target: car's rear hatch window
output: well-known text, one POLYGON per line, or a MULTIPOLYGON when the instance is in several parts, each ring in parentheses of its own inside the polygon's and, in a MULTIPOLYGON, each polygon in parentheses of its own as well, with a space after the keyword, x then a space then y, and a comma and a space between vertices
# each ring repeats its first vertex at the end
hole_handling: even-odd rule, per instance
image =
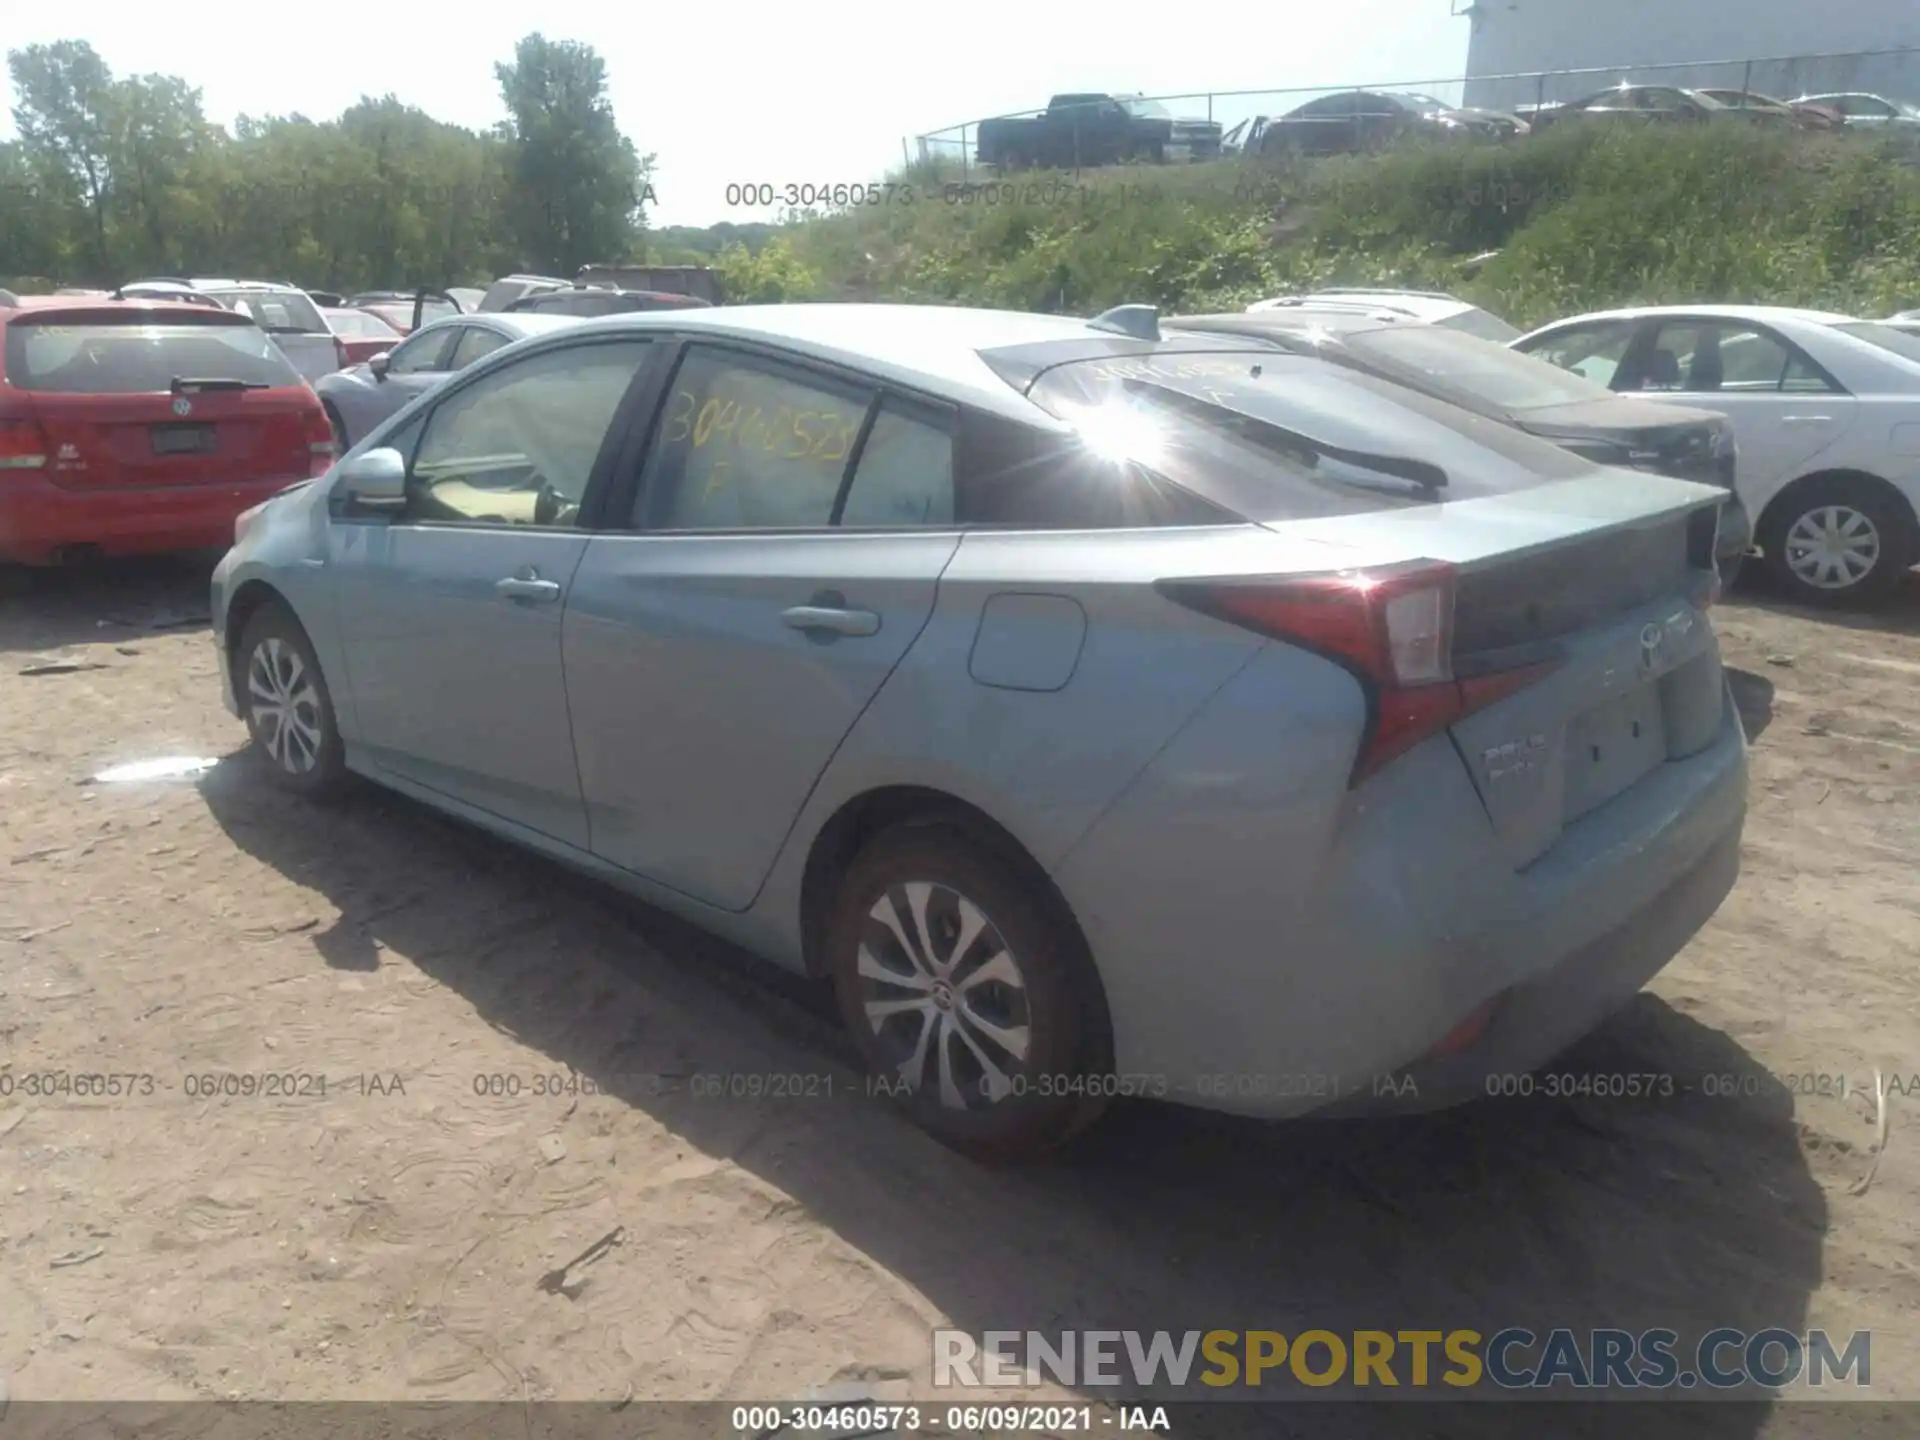
POLYGON ((268 387, 297 386, 302 382, 297 371, 260 328, 211 311, 207 320, 170 316, 161 322, 139 312, 48 312, 18 316, 6 327, 5 378, 16 389, 45 393, 110 395, 171 392, 175 378, 229 382, 268 387))
POLYGON ((1077 427, 1090 445, 1124 448, 1128 458, 1238 515, 1265 522, 1361 513, 1512 493, 1553 481, 1593 475, 1594 463, 1491 419, 1360 372, 1272 349, 1250 349, 1243 353, 1158 353, 1139 357, 1068 362, 1043 372, 1029 397, 1077 427), (1407 467, 1368 463, 1369 456, 1414 463, 1418 473, 1442 477, 1437 486, 1407 478, 1407 467))

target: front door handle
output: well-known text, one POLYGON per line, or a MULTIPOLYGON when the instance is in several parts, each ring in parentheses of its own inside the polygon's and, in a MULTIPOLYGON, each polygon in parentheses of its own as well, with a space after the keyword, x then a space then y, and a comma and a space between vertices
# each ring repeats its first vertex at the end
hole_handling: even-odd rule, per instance
POLYGON ((1782 417, 1782 423, 1789 426, 1804 427, 1827 424, 1831 423, 1832 417, 1824 415, 1790 415, 1782 417))
POLYGON ((504 598, 533 601, 553 601, 561 595, 561 585, 557 582, 539 578, 536 570, 531 567, 524 567, 514 575, 495 581, 494 592, 504 598))
POLYGON ((805 605, 785 609, 782 618, 788 626, 802 631, 850 636, 872 636, 880 630, 881 618, 874 612, 833 606, 805 605))

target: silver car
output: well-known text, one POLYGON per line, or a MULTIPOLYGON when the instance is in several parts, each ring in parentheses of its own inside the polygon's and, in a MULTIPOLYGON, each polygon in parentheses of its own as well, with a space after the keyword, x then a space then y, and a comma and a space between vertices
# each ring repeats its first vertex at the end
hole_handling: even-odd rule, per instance
POLYGON ((389 351, 330 373, 313 383, 333 428, 337 450, 342 453, 403 408, 473 362, 520 339, 574 323, 569 317, 492 315, 453 315, 424 325, 389 351))
POLYGON ((1613 468, 1376 377, 1232 336, 1158 336, 1151 314, 1084 320, 954 308, 817 304, 647 313, 586 322, 487 358, 379 427, 320 479, 247 513, 212 585, 226 696, 274 780, 301 796, 329 792, 352 771, 623 887, 797 971, 831 980, 871 1078, 939 1136, 976 1154, 1016 1155, 1059 1144, 1114 1095, 1143 1095, 1264 1117, 1451 1104, 1542 1064, 1633 996, 1712 914, 1737 877, 1747 755, 1709 619, 1718 488, 1613 468))

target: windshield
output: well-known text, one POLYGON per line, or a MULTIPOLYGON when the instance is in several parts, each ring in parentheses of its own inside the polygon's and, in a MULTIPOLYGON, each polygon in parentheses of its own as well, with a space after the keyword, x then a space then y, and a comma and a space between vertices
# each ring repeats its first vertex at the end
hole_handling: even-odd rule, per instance
POLYGON ((1345 341, 1357 355, 1376 362, 1390 372, 1404 372, 1411 383, 1474 403, 1510 413, 1611 398, 1612 392, 1585 378, 1475 335, 1433 327, 1399 326, 1351 333, 1345 341))
POLYGON ((1920 335, 1871 321, 1834 325, 1835 330, 1862 340, 1911 362, 1920 363, 1920 335))
POLYGON ((1134 117, 1163 119, 1171 118, 1170 112, 1156 102, 1140 98, 1130 98, 1121 100, 1122 106, 1134 117))
POLYGON ((38 323, 17 319, 6 327, 5 373, 10 384, 22 390, 75 394, 167 393, 176 379, 229 381, 277 388, 301 385, 301 377, 270 338, 254 325, 231 323, 126 323, 114 317, 77 323, 38 323))
POLYGON ((1029 397, 1078 430, 1087 449, 1114 462, 1139 467, 1232 512, 1260 521, 1311 518, 1486 497, 1593 473, 1593 463, 1506 425, 1387 381, 1313 359, 1268 350, 1240 353, 1165 351, 1134 359, 1069 362, 1042 373, 1029 397), (1408 479, 1409 470, 1436 471, 1447 481, 1439 490, 1408 479))
POLYGON ((1486 311, 1476 308, 1470 308, 1438 322, 1441 327, 1481 338, 1495 343, 1504 344, 1520 337, 1524 332, 1486 311))
POLYGON ((304 293, 291 290, 264 290, 260 291, 209 291, 229 308, 248 315, 265 331, 277 333, 332 334, 318 309, 304 293))

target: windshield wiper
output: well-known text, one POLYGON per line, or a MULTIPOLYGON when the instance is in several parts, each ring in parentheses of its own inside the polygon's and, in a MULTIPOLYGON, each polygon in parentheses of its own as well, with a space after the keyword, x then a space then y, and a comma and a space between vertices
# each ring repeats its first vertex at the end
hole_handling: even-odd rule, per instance
MULTIPOLYGON (((1122 384, 1137 394, 1140 387, 1147 386, 1195 419, 1219 427, 1219 412, 1230 415, 1240 436, 1266 448, 1304 451, 1317 459, 1329 459, 1411 483, 1431 497, 1449 484, 1448 474, 1438 465, 1411 457, 1375 454, 1341 447, 1230 407, 1212 405, 1179 391, 1130 379, 1122 384)), ((1377 490, 1381 487, 1355 477, 1324 473, 1325 479, 1358 488, 1377 490)))
POLYGON ((225 391, 226 392, 273 388, 269 383, 221 377, 198 378, 176 376, 171 379, 169 390, 176 394, 225 391))

